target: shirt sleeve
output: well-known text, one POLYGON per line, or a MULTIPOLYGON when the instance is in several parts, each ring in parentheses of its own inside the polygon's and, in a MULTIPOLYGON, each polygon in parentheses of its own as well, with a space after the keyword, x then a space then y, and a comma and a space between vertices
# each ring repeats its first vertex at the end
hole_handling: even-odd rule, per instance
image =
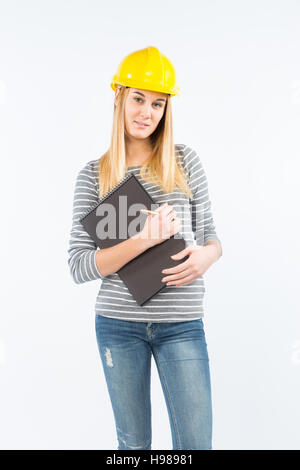
POLYGON ((98 200, 98 196, 91 166, 89 161, 85 166, 78 174, 75 185, 73 204, 73 210, 72 225, 69 238, 68 261, 70 272, 75 283, 78 284, 98 279, 105 279, 98 271, 96 263, 96 253, 98 249, 97 245, 91 237, 85 230, 80 220, 83 216, 98 200))
POLYGON ((208 190, 208 183, 204 168, 199 156, 195 150, 189 147, 186 150, 189 157, 188 160, 188 164, 190 187, 194 198, 190 200, 190 204, 192 223, 192 229, 195 235, 196 245, 204 245, 209 241, 216 241, 222 244, 217 234, 212 212, 211 203, 208 190))

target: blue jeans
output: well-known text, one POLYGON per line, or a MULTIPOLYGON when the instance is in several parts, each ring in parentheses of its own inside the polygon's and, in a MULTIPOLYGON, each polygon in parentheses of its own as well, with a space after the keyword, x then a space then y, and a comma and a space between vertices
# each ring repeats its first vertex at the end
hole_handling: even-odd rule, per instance
POLYGON ((151 373, 151 358, 153 354, 155 360, 167 407, 172 436, 173 449, 202 449, 210 450, 212 446, 212 406, 209 361, 202 319, 179 322, 139 322, 115 319, 96 314, 95 319, 96 336, 114 416, 118 441, 118 450, 151 449, 152 432, 151 421, 150 383, 151 373))

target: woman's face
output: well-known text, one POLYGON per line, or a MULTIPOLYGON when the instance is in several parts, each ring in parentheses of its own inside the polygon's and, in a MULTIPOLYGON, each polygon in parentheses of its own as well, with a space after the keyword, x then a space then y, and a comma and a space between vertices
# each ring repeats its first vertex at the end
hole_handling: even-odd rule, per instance
POLYGON ((144 139, 151 135, 157 127, 164 113, 167 98, 167 94, 165 93, 134 88, 130 88, 125 105, 125 131, 131 136, 139 139, 140 138, 144 139), (139 126, 138 123, 144 124, 147 126, 139 126))

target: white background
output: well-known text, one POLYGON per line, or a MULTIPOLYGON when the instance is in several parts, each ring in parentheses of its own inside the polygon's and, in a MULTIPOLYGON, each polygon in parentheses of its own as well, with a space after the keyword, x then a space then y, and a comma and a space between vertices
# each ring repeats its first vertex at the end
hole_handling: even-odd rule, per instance
MULTIPOLYGON (((1 51, 0 74, 1 225, 0 414, 0 445, 2 449, 117 449, 114 420, 94 332, 94 306, 100 281, 75 285, 68 270, 67 255, 75 178, 85 163, 102 155, 110 144, 114 95, 109 83, 119 63, 127 54, 151 45, 159 48, 172 62, 176 70, 180 96, 172 98, 175 143, 187 144, 199 151, 207 175, 214 219, 223 247, 223 257, 205 273, 206 290, 204 323, 210 359, 214 416, 213 449, 299 449, 300 335, 299 308, 299 219, 300 29, 300 4, 296 1, 158 1, 146 2, 57 1, 5 1, 0 2, 0 29, 1 51)), ((173 449, 166 407, 154 360, 152 360, 152 449, 173 449)))

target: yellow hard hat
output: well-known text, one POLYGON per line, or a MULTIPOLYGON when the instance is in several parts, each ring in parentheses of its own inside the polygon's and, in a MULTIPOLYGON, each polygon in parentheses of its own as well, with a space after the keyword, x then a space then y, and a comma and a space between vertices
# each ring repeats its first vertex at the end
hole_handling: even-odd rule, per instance
POLYGON ((117 73, 112 77, 111 88, 115 91, 118 85, 161 92, 169 94, 172 96, 179 95, 179 89, 176 85, 176 75, 175 70, 172 64, 165 55, 164 55, 155 47, 150 46, 148 47, 134 52, 126 56, 118 66, 117 73))

